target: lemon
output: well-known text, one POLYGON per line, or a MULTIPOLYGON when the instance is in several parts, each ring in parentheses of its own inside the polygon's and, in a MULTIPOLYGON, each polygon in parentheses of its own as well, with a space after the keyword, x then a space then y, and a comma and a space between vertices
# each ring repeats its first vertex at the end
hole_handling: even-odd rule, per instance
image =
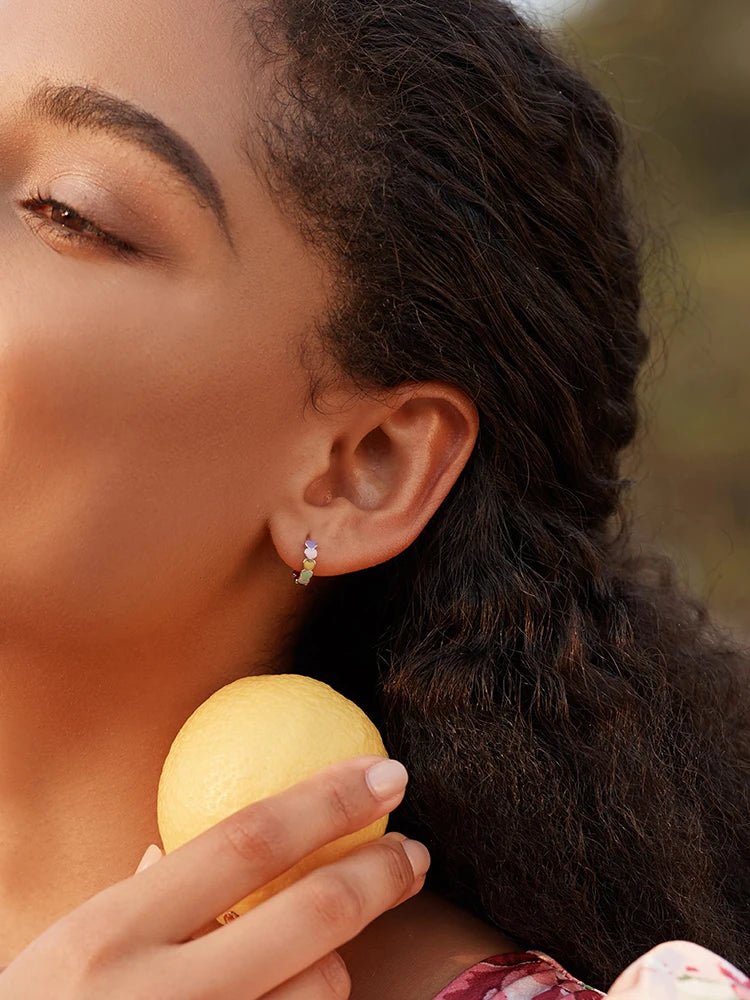
MULTIPOLYGON (((388 756, 377 728, 359 707, 323 682, 297 674, 247 676, 223 687, 201 704, 184 724, 173 743, 164 764, 158 788, 157 818, 165 852, 170 852, 229 815, 251 803, 281 791, 340 760, 367 754, 388 756)), ((387 815, 361 830, 337 839, 311 853, 288 871, 251 893, 218 918, 222 923, 241 915, 310 871, 385 833, 387 815)))

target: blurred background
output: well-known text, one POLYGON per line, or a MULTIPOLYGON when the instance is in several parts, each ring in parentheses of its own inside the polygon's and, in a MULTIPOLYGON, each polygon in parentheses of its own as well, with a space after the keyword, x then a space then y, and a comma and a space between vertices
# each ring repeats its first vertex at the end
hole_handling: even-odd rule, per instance
POLYGON ((628 175, 636 205, 649 230, 647 289, 649 325, 660 331, 642 387, 645 426, 637 447, 628 459, 628 473, 633 477, 637 532, 642 542, 671 554, 685 583, 708 602, 716 617, 748 638, 750 632, 750 0, 516 0, 516 6, 554 32, 560 49, 605 91, 629 131, 632 147, 628 175))

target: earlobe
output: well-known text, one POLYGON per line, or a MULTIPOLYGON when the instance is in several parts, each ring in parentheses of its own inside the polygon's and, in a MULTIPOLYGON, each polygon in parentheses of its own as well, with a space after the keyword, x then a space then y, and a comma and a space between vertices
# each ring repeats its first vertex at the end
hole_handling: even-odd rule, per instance
POLYGON ((279 510, 271 520, 271 533, 280 556, 294 570, 299 572, 305 539, 313 540, 320 546, 314 576, 340 575, 377 565, 401 553, 415 540, 458 479, 474 447, 478 431, 478 417, 475 405, 457 388, 439 383, 424 383, 393 391, 386 400, 363 398, 326 425, 329 436, 327 468, 310 477, 298 498, 290 497, 285 513, 279 510))

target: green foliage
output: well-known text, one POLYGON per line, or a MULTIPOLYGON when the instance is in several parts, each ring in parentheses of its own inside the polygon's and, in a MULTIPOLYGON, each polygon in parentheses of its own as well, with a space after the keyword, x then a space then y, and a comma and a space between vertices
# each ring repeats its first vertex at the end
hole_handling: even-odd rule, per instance
POLYGON ((717 614, 745 631, 750 630, 750 258, 750 8, 745 0, 603 0, 564 24, 560 41, 587 73, 606 92, 627 126, 634 148, 628 172, 634 198, 651 230, 647 296, 649 325, 661 331, 644 386, 645 433, 629 463, 637 484, 634 493, 638 536, 673 554, 692 588, 708 599, 717 614))

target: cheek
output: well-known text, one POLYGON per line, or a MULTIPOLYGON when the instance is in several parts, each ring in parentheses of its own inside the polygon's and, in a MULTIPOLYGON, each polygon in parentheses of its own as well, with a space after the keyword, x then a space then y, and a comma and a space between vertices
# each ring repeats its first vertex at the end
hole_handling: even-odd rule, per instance
POLYGON ((219 588, 244 550, 257 541, 272 505, 281 456, 289 449, 307 388, 290 335, 262 302, 238 318, 216 291, 193 280, 131 279, 120 284, 90 266, 67 262, 52 281, 23 290, 15 279, 0 308, 0 569, 5 593, 3 616, 30 614, 38 621, 43 606, 54 606, 54 620, 92 627, 103 620, 146 628, 177 608, 182 616, 194 614, 210 588, 219 588))

